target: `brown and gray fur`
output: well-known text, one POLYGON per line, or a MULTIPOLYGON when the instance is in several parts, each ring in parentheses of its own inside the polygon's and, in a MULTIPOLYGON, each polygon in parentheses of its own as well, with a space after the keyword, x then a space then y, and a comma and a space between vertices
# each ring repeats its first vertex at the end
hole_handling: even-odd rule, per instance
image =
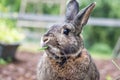
POLYGON ((52 26, 51 27, 46 34, 45 33, 42 40, 43 42, 43 46, 48 46, 48 47, 45 51, 39 62, 37 72, 37 76, 38 80, 99 80, 99 73, 90 55, 85 48, 83 42, 82 38, 81 33, 83 27, 87 22, 90 15, 90 14, 95 6, 95 3, 93 3, 88 6, 80 11, 79 10, 79 6, 76 0, 70 0, 70 1, 67 6, 66 11, 66 18, 64 22, 65 23, 57 24, 56 24, 52 26))

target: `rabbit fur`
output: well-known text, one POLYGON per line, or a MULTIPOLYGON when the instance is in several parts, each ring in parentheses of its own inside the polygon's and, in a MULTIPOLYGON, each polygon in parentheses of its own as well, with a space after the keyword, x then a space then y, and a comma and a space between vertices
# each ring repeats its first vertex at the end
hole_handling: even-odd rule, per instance
POLYGON ((67 5, 66 11, 65 20, 64 22, 60 24, 56 24, 52 26, 51 27, 44 35, 42 40, 43 42, 42 46, 45 47, 47 46, 47 48, 44 53, 39 62, 37 70, 37 76, 38 80, 99 80, 99 71, 98 71, 96 66, 90 55, 87 51, 84 46, 83 41, 81 34, 82 29, 83 27, 87 22, 90 15, 90 14, 95 6, 95 3, 92 3, 88 6, 80 11, 79 10, 79 6, 77 1, 75 0, 70 0, 68 4, 67 5))

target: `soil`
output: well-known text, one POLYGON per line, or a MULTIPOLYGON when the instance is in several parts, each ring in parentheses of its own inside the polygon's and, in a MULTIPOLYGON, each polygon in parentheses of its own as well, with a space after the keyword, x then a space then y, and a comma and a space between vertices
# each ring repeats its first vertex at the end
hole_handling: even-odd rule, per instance
MULTIPOLYGON (((6 65, 0 65, 0 80, 36 80, 36 70, 37 64, 39 60, 41 57, 42 53, 39 53, 35 54, 37 53, 23 52, 18 52, 16 55, 17 61, 10 63, 6 65)), ((94 60, 99 70, 101 79, 99 80, 120 80, 120 72, 118 68, 116 68, 115 64, 114 66, 111 60, 104 60, 100 59, 96 59, 94 60), (113 79, 110 79, 111 78, 113 79)), ((120 61, 120 60, 115 60, 119 65, 120 61)))

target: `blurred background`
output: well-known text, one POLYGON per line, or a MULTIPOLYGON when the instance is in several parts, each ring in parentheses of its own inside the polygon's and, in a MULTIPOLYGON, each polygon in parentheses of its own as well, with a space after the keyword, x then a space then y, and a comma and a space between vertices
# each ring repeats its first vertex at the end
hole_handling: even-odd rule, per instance
MULTIPOLYGON (((36 63, 32 66, 30 67, 36 66, 37 62, 39 58, 38 55, 41 55, 42 52, 39 50, 40 46, 40 41, 41 37, 48 29, 52 24, 61 22, 65 19, 64 18, 66 3, 70 0, 19 0, 0 0, 0 67, 0 74, 0 80, 3 78, 3 80, 36 80, 35 71, 33 68, 31 74, 25 70, 23 70, 27 68, 22 69, 22 68, 18 69, 18 71, 23 71, 23 75, 25 73, 27 77, 31 76, 32 74, 32 78, 28 78, 22 76, 18 79, 15 78, 15 75, 10 77, 10 73, 6 72, 5 71, 16 67, 17 63, 17 67, 22 65, 22 67, 25 67, 25 62, 21 63, 21 62, 10 63, 12 59, 9 57, 15 58, 19 58, 23 61, 28 61, 28 65, 29 67, 31 63, 29 61, 33 59, 31 59, 33 55, 38 58, 37 60, 33 58, 36 63), (9 55, 6 62, 6 55, 1 56, 4 52, 3 53, 1 46, 5 46, 8 45, 20 45, 17 49, 17 53, 16 50, 11 53, 16 52, 15 57, 12 53, 13 56, 9 55), (28 59, 25 58, 28 56, 28 59)), ((115 78, 117 78, 120 73, 117 72, 113 74, 112 75, 110 71, 117 70, 117 68, 113 65, 112 64, 111 59, 114 58, 118 57, 119 59, 120 47, 120 10, 119 3, 120 5, 120 0, 76 0, 78 1, 80 5, 80 9, 84 8, 84 7, 93 2, 97 3, 95 8, 92 13, 87 25, 85 26, 83 31, 82 33, 84 38, 84 42, 85 46, 88 50, 101 70, 102 77, 101 80, 111 80, 115 78), (112 66, 114 66, 113 67, 109 69, 108 67, 101 67, 102 65, 107 66, 105 65, 112 66), (106 71, 107 68, 108 71, 106 71), (111 64, 106 64, 109 63, 111 64)), ((5 51, 9 49, 7 47, 5 51)), ((119 64, 119 60, 115 60, 118 61, 118 65, 119 64)), ((13 75, 15 71, 10 71, 13 72, 13 75)), ((10 53, 9 50, 8 53, 10 53)))

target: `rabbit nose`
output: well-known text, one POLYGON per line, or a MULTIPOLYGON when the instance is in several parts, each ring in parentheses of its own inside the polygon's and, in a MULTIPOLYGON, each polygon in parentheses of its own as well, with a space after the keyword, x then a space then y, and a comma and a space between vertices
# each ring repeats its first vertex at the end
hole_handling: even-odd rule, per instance
POLYGON ((47 43, 48 41, 49 43, 50 38, 48 37, 44 37, 43 40, 43 42, 47 43))

